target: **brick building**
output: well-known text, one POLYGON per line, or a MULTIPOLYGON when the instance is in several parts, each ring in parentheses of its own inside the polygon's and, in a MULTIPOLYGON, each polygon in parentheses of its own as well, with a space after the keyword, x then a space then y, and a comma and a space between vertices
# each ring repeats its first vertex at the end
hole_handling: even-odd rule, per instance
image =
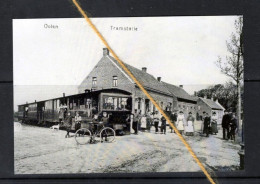
MULTIPOLYGON (((103 50, 103 56, 92 70, 79 86, 78 89, 78 93, 83 93, 86 89, 91 90, 95 90, 111 88, 116 88, 124 90, 129 92, 132 94, 133 106, 132 110, 137 109, 141 110, 142 115, 147 112, 154 112, 155 108, 154 106, 138 87, 135 83, 122 68, 114 58, 109 55, 109 51, 106 47, 103 50)), ((124 63, 130 71, 144 87, 148 92, 157 102, 164 110, 172 111, 173 109, 182 110, 186 113, 189 111, 195 111, 196 105, 196 100, 187 93, 182 87, 178 87, 161 81, 161 77, 156 78, 147 72, 147 68, 143 67, 141 70, 134 67, 125 63, 124 63)))
POLYGON ((197 101, 197 108, 198 108, 197 112, 199 116, 202 116, 203 112, 205 112, 209 114, 211 116, 213 112, 216 112, 216 114, 218 118, 218 124, 221 124, 222 118, 223 117, 225 108, 220 104, 219 105, 218 100, 215 101, 212 99, 203 98, 199 97, 197 101))

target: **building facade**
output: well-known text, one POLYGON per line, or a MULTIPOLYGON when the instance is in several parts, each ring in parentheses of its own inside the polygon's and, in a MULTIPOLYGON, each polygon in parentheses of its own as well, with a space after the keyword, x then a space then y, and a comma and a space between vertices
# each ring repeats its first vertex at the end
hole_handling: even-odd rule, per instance
MULTIPOLYGON (((78 91, 79 93, 83 93, 87 90, 96 90, 114 88, 122 89, 131 93, 133 102, 132 101, 133 107, 132 111, 136 109, 140 110, 142 114, 148 113, 156 111, 154 106, 138 87, 135 83, 130 77, 123 69, 114 58, 109 55, 109 51, 106 47, 103 50, 103 56, 92 70, 79 86, 78 91)), ((161 81, 161 77, 156 78, 147 72, 147 68, 138 69, 128 64, 124 63, 130 71, 144 87, 160 106, 163 109, 168 111, 177 110, 183 110, 186 115, 189 111, 195 112, 196 104, 196 100, 187 93, 182 87, 178 87, 161 81)))
POLYGON ((205 112, 212 116, 213 112, 216 112, 216 114, 218 118, 218 124, 221 124, 222 118, 223 117, 225 108, 219 104, 217 100, 215 101, 212 99, 203 98, 199 97, 197 101, 197 108, 198 108, 197 112, 199 116, 202 116, 203 112, 205 112))

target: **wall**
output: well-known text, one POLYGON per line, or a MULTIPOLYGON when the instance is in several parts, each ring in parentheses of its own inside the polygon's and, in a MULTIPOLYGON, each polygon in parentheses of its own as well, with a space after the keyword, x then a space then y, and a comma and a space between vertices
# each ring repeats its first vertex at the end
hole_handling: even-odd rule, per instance
POLYGON ((85 88, 86 89, 91 89, 92 87, 92 77, 96 77, 97 79, 97 84, 95 89, 99 90, 102 89, 113 88, 113 76, 117 76, 118 80, 118 85, 116 88, 128 91, 132 93, 134 88, 134 84, 114 65, 109 59, 107 56, 101 58, 101 59, 98 63, 85 79, 83 81, 80 85, 78 89, 79 94, 80 93, 84 93, 85 88))
POLYGON ((204 111, 210 115, 211 115, 212 111, 210 107, 200 99, 198 99, 197 103, 197 107, 199 115, 202 116, 202 115, 204 111))
POLYGON ((196 104, 186 102, 180 101, 178 101, 177 106, 177 110, 179 111, 183 111, 183 112, 185 116, 186 117, 187 117, 189 112, 192 112, 192 116, 195 118, 196 118, 197 108, 196 104))

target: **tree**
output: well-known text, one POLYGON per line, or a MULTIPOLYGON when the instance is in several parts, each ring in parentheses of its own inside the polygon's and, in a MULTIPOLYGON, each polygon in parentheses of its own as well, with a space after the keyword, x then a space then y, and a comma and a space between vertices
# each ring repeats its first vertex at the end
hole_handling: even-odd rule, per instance
POLYGON ((236 32, 231 34, 230 40, 226 42, 227 48, 229 55, 227 55, 225 60, 223 60, 220 56, 218 59, 216 63, 219 68, 220 68, 221 72, 233 79, 236 85, 237 95, 237 113, 239 125, 238 126, 239 130, 241 127, 241 86, 243 85, 243 81, 244 67, 243 63, 244 57, 243 59, 244 54, 243 37, 243 17, 241 16, 235 21, 234 25, 235 25, 236 32))
POLYGON ((237 107, 237 93, 236 86, 235 84, 231 82, 227 82, 226 84, 219 84, 212 86, 208 87, 207 89, 203 89, 199 91, 195 92, 195 96, 201 97, 212 98, 214 99, 212 100, 218 100, 218 101, 226 110, 231 111, 235 111, 237 110, 236 105, 237 107))

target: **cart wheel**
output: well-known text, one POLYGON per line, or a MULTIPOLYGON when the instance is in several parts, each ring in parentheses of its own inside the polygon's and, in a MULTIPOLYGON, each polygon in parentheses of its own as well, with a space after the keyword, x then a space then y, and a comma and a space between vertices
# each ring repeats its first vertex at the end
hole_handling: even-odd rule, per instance
POLYGON ((115 134, 116 136, 114 129, 113 129, 109 127, 105 127, 105 128, 101 130, 100 134, 100 138, 101 142, 113 142, 115 139, 115 134))
POLYGON ((91 139, 91 133, 88 129, 84 128, 82 128, 80 129, 75 132, 75 136, 74 136, 77 143, 81 145, 84 145, 89 143, 91 139))

